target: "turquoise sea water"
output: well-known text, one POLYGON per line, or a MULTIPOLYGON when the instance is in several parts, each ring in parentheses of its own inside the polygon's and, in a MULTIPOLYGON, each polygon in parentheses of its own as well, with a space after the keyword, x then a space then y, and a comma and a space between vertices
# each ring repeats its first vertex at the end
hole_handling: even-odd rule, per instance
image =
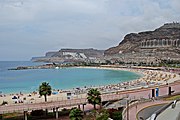
POLYGON ((16 70, 18 71, 12 70, 6 70, 9 68, 20 66, 24 66, 41 64, 43 63, 22 62, 0 62, 0 91, 4 93, 13 93, 26 92, 24 93, 31 92, 37 90, 40 83, 45 82, 43 81, 49 82, 53 89, 69 89, 87 86, 87 87, 94 86, 113 84, 131 80, 136 79, 140 77, 141 76, 135 73, 125 71, 109 70, 96 69, 88 68, 73 68, 53 69, 43 69, 23 70, 16 70))

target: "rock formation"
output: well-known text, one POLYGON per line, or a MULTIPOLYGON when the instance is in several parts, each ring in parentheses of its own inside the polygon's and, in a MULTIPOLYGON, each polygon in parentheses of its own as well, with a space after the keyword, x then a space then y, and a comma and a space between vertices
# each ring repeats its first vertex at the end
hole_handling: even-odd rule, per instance
POLYGON ((58 51, 52 52, 47 52, 45 56, 43 57, 38 57, 32 58, 33 61, 54 62, 103 62, 107 60, 114 61, 129 63, 153 63, 157 64, 163 60, 167 60, 180 61, 180 23, 176 23, 172 22, 174 23, 167 23, 153 31, 149 31, 137 33, 133 33, 127 34, 119 45, 115 47, 110 48, 106 51, 102 50, 90 49, 62 49, 58 51))
POLYGON ((113 58, 115 58, 121 61, 126 62, 153 62, 157 61, 156 62, 160 59, 166 60, 169 59, 176 60, 180 60, 180 23, 169 23, 165 24, 161 27, 153 31, 149 31, 137 33, 133 33, 127 34, 117 47, 110 48, 107 50, 105 52, 106 57, 113 58))
POLYGON ((167 39, 171 40, 175 40, 180 39, 180 23, 169 23, 165 24, 161 27, 153 31, 142 32, 138 33, 131 33, 125 36, 121 43, 117 46, 109 49, 105 51, 105 55, 109 55, 121 53, 128 53, 133 51, 138 52, 140 49, 141 44, 139 44, 143 41, 152 40, 156 39, 157 40, 167 39))
POLYGON ((58 51, 52 52, 47 52, 45 56, 43 57, 36 57, 32 58, 33 61, 37 61, 50 62, 78 62, 89 61, 93 61, 98 59, 102 59, 104 55, 104 50, 98 50, 90 48, 91 49, 62 49, 58 51))

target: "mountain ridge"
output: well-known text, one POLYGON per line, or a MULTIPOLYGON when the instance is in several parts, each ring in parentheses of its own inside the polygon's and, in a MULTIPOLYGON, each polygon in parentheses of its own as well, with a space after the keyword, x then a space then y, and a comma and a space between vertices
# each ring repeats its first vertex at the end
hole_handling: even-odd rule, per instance
POLYGON ((180 39, 180 23, 167 23, 162 26, 158 28, 153 31, 148 31, 136 33, 131 33, 127 34, 121 42, 117 46, 110 48, 106 50, 105 51, 105 55, 107 55, 118 54, 120 50, 122 53, 126 53, 134 51, 138 52, 140 44, 137 42, 140 42, 144 40, 157 39, 180 39))
POLYGON ((37 61, 54 62, 80 62, 92 60, 103 58, 104 54, 104 50, 99 50, 91 48, 87 49, 75 49, 67 48, 65 49, 61 49, 58 51, 56 51, 46 52, 45 56, 41 57, 36 57, 32 58, 32 61, 37 61))

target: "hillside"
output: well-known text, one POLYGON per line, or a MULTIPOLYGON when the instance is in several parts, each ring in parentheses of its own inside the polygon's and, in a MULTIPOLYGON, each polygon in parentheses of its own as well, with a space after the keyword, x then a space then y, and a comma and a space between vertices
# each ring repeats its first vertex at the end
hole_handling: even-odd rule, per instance
MULTIPOLYGON (((126 35, 122 41, 123 42, 120 42, 118 46, 110 48, 109 49, 105 51, 105 55, 109 55, 121 53, 128 53, 134 51, 134 52, 138 52, 140 49, 141 45, 140 43, 145 40, 155 40, 153 39, 160 40, 164 39, 173 40, 180 39, 180 23, 168 23, 166 24, 165 24, 161 27, 153 31, 149 31, 137 33, 131 33, 126 35)), ((180 44, 179 42, 178 45, 180 44)))
POLYGON ((33 57, 32 60, 35 61, 52 62, 76 62, 89 61, 93 61, 98 59, 102 59, 104 55, 104 50, 100 50, 89 48, 91 49, 62 49, 58 51, 50 52, 48 52, 44 55, 46 56, 40 57, 33 57))
POLYGON ((148 31, 136 33, 131 33, 126 35, 122 41, 120 42, 118 46, 110 48, 104 51, 105 50, 99 50, 91 48, 89 49, 62 49, 58 51, 48 52, 47 52, 45 56, 41 57, 36 57, 32 58, 33 61, 54 62, 98 62, 96 63, 102 62, 106 62, 104 61, 109 60, 112 62, 116 62, 116 61, 120 62, 131 63, 146 63, 150 64, 155 63, 155 64, 159 63, 163 60, 174 61, 180 61, 180 23, 167 23, 162 26, 158 28, 153 31, 148 31))
POLYGON ((157 63, 162 60, 180 60, 180 23, 168 23, 166 24, 165 24, 159 28, 158 28, 153 31, 149 31, 137 33, 131 33, 126 35, 122 41, 123 42, 120 42, 118 46, 110 48, 107 50, 105 52, 106 59, 114 59, 117 61, 128 62, 141 63, 139 62, 148 63, 157 63))

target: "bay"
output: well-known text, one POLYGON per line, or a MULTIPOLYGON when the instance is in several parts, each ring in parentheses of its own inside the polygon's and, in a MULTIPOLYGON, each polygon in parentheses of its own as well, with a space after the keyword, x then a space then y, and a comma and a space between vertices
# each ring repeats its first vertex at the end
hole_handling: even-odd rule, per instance
POLYGON ((35 91, 37 90, 39 85, 43 82, 49 82, 53 89, 64 89, 62 90, 83 87, 99 86, 111 84, 116 84, 118 83, 132 80, 137 79, 141 76, 140 75, 132 72, 116 70, 97 69, 87 68, 72 68, 52 69, 39 69, 19 70, 8 70, 8 68, 11 68, 19 66, 27 66, 43 64, 44 63, 36 63, 29 61, 0 61, 0 91, 4 93, 17 93, 21 92, 26 93, 30 92, 35 91))

